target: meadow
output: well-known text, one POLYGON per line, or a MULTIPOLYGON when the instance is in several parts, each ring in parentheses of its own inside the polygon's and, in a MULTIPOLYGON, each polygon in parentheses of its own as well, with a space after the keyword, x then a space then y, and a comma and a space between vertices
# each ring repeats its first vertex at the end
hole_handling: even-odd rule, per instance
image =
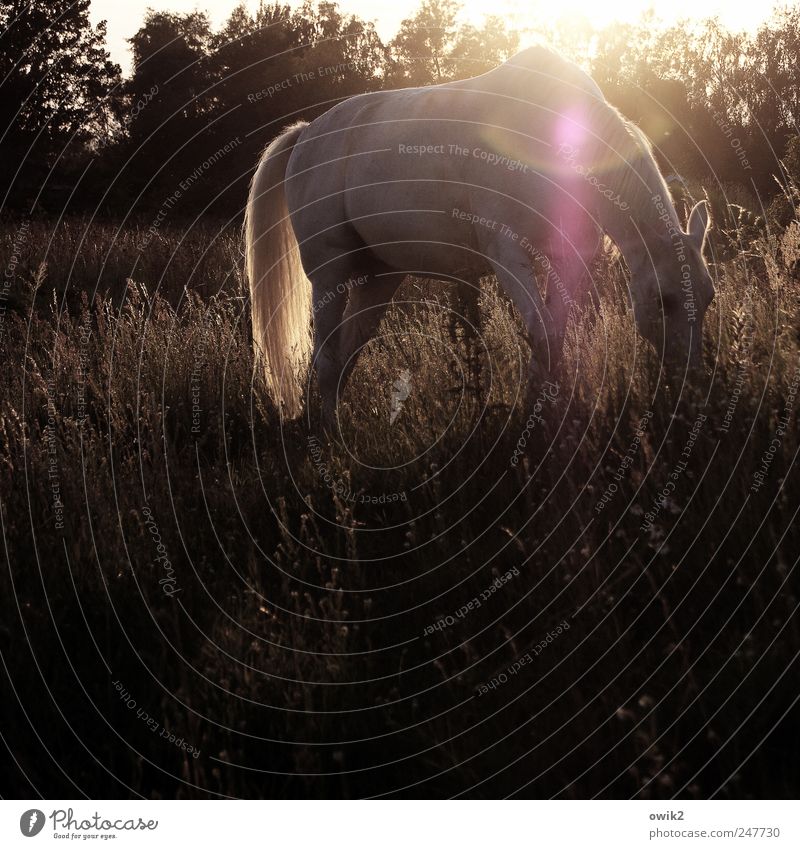
POLYGON ((0 518, 3 536, 0 733, 13 758, 0 774, 1 795, 60 798, 461 796, 550 798, 791 797, 798 792, 798 557, 800 553, 797 403, 800 384, 800 222, 742 224, 717 203, 710 257, 718 294, 705 320, 705 377, 693 385, 665 386, 657 357, 635 332, 619 258, 609 246, 594 268, 595 298, 574 318, 559 383, 523 399, 526 350, 518 320, 490 278, 473 304, 451 284, 409 279, 361 360, 340 406, 340 431, 331 438, 320 428, 315 404, 300 421, 283 421, 255 379, 239 231, 235 225, 117 224, 85 218, 4 220, 2 230, 0 518), (480 317, 474 333, 459 313, 480 317))

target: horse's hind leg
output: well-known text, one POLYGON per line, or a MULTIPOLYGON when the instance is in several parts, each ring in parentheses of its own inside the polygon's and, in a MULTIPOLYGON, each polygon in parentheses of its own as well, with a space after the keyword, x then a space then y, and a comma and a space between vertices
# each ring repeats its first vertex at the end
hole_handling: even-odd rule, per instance
POLYGON ((340 349, 341 374, 339 380, 339 393, 343 390, 361 351, 373 336, 395 293, 405 275, 385 269, 381 271, 375 270, 371 273, 356 278, 356 284, 350 289, 348 302, 339 339, 340 349))
POLYGON ((374 333, 404 275, 393 273, 377 273, 374 269, 367 273, 362 267, 353 266, 348 273, 339 270, 337 274, 315 275, 312 279, 312 300, 314 323, 313 363, 322 402, 323 417, 328 425, 334 422, 338 399, 355 364, 359 353, 374 333))
POLYGON ((339 379, 341 371, 340 350, 340 342, 342 319, 347 299, 345 278, 326 273, 312 275, 313 352, 311 365, 316 376, 322 404, 322 412, 326 425, 330 425, 334 420, 339 379))

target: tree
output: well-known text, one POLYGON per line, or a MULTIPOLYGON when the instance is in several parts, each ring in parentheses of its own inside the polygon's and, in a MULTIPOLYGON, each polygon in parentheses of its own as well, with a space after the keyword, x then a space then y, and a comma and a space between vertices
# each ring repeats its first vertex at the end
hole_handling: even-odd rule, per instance
POLYGON ((140 142, 156 133, 181 133, 180 124, 194 129, 211 109, 209 90, 213 81, 208 56, 212 34, 207 16, 203 13, 173 14, 149 10, 143 25, 129 41, 133 51, 134 73, 127 86, 132 118, 130 125, 131 135, 135 141, 140 142))
POLYGON ((126 87, 128 116, 128 140, 122 161, 125 167, 119 185, 124 196, 136 196, 147 187, 144 205, 157 206, 176 191, 181 181, 214 152, 213 118, 216 107, 214 92, 215 70, 209 56, 212 38, 210 23, 205 13, 195 12, 185 14, 149 11, 142 26, 129 40, 133 52, 134 72, 126 87))
POLYGON ((86 154, 90 141, 111 132, 115 121, 115 101, 110 96, 120 81, 120 68, 111 61, 105 47, 105 22, 93 28, 88 18, 89 0, 1 0, 0 5, 0 148, 0 189, 5 207, 31 202, 48 179, 52 189, 72 161, 86 154))
POLYGON ((447 56, 446 63, 449 75, 456 79, 468 78, 485 72, 500 64, 516 52, 519 45, 519 37, 517 32, 507 30, 504 20, 496 16, 488 16, 480 27, 466 24, 459 28, 454 43, 447 56))
POLYGON ((298 55, 301 73, 311 73, 317 88, 336 97, 346 97, 380 88, 386 72, 387 52, 371 22, 365 22, 356 16, 342 14, 336 3, 324 1, 319 3, 315 9, 307 0, 295 18, 302 37, 303 48, 298 55))
POLYGON ((414 17, 404 20, 397 35, 390 45, 393 60, 393 65, 388 81, 390 85, 404 85, 419 86, 472 77, 495 67, 515 52, 518 46, 518 33, 508 31, 503 20, 495 15, 485 18, 481 27, 458 23, 458 16, 463 7, 454 0, 424 0, 414 17))
POLYGON ((454 0, 424 0, 414 17, 402 21, 399 32, 390 45, 396 65, 393 76, 400 79, 407 85, 417 86, 443 82, 449 78, 447 57, 456 39, 456 18, 460 8, 454 0))

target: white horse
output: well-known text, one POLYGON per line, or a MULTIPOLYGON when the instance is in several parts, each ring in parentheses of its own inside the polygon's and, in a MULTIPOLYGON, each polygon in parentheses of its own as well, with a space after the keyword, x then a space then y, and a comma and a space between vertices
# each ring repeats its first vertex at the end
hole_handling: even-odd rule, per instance
POLYGON ((267 147, 252 181, 246 212, 246 253, 256 354, 263 359, 268 389, 289 417, 300 413, 309 363, 315 367, 325 413, 332 414, 339 394, 361 348, 369 341, 401 281, 408 275, 475 281, 492 272, 520 311, 532 347, 531 372, 541 378, 557 364, 572 303, 578 299, 603 231, 618 245, 631 274, 630 291, 637 327, 671 365, 694 364, 700 359, 703 316, 715 292, 701 252, 709 222, 705 203, 693 207, 685 233, 645 136, 606 102, 596 84, 576 66, 541 46, 525 50, 492 71, 472 79, 430 87, 372 93, 345 100, 314 121, 290 126, 267 147), (533 265, 537 260, 550 270, 546 298, 541 297, 533 265))

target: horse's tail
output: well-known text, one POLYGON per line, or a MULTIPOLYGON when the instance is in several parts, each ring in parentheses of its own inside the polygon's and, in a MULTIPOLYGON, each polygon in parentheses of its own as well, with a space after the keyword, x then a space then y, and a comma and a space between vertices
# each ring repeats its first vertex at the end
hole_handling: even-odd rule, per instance
POLYGON ((311 345, 310 325, 311 309, 311 287, 301 265, 298 245, 289 216, 284 187, 285 176, 290 154, 306 123, 300 122, 288 128, 270 143, 263 154, 250 186, 245 217, 246 270, 250 288, 253 336, 256 357, 262 361, 268 391, 277 405, 293 418, 301 413, 304 376, 310 361, 311 345))

